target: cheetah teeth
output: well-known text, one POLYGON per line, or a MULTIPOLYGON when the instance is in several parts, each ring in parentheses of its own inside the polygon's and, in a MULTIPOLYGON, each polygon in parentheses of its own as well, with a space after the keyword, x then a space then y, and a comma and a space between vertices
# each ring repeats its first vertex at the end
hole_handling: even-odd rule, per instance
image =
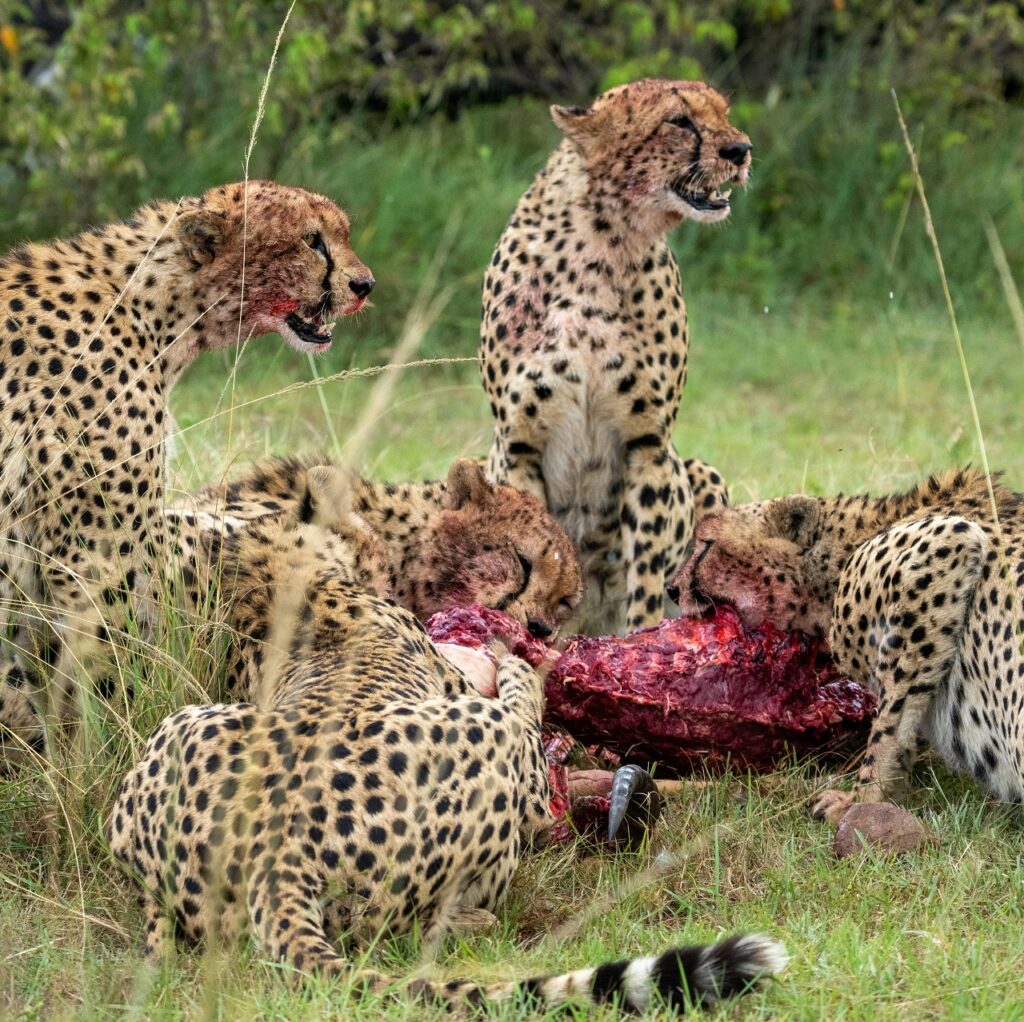
POLYGON ((681 199, 697 210, 723 210, 728 208, 731 189, 724 189, 717 187, 703 191, 692 191, 688 189, 679 181, 670 186, 671 190, 681 199))
POLYGON ((333 323, 325 323, 322 316, 318 313, 315 317, 307 318, 291 312, 286 318, 287 325, 303 342, 321 345, 329 343, 332 338, 333 323))

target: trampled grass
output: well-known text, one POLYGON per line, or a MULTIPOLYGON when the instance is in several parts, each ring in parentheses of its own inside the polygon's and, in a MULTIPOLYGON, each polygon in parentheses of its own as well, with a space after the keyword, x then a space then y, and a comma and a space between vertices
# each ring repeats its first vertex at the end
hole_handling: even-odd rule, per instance
MULTIPOLYGON (((395 973, 492 980, 533 975, 755 928, 785 940, 793 958, 789 971, 762 992, 710 1014, 714 1018, 1024 1020, 1020 974, 1024 951, 1024 870, 1019 817, 940 769, 923 768, 910 805, 935 832, 935 845, 909 860, 834 861, 828 828, 809 820, 802 803, 825 779, 811 767, 795 766, 767 777, 729 777, 694 783, 672 802, 650 850, 616 858, 580 848, 553 848, 527 861, 494 933, 449 942, 428 962, 414 939, 383 943, 368 954, 370 965, 395 973)), ((692 317, 691 373, 676 434, 679 448, 714 462, 730 481, 735 502, 788 492, 899 488, 936 468, 977 458, 975 435, 944 311, 904 261, 898 208, 870 224, 851 223, 869 175, 850 174, 833 189, 838 197, 798 211, 818 223, 805 231, 806 261, 798 282, 776 275, 751 223, 732 234, 683 230, 677 239, 692 317), (851 248, 864 253, 865 275, 805 300, 800 285, 847 261, 851 248), (704 256, 717 241, 735 252, 735 262, 704 256), (834 241, 847 225, 854 237, 834 241)), ((509 210, 553 139, 538 105, 478 112, 453 127, 437 122, 390 137, 372 152, 326 154, 315 146, 298 153, 283 176, 352 200, 356 211, 354 243, 377 272, 376 309, 340 326, 334 352, 315 363, 266 338, 235 352, 209 354, 181 383, 171 402, 179 425, 173 486, 188 489, 267 453, 338 452, 362 420, 371 382, 359 376, 283 393, 287 387, 387 360, 446 223, 455 210, 464 222, 439 283, 453 293, 425 345, 425 354, 473 358, 480 274, 509 210)), ((157 973, 144 968, 136 951, 142 922, 129 882, 112 863, 99 835, 102 815, 136 744, 165 712, 200 697, 210 670, 193 643, 194 622, 176 620, 168 631, 167 659, 121 729, 98 724, 94 757, 64 778, 76 797, 69 815, 39 774, 0 782, 0 1018, 430 1019, 443 1013, 401 1001, 353 1000, 344 985, 313 982, 301 989, 247 948, 226 956, 183 953, 157 973)), ((491 424, 474 365, 461 363, 407 370, 362 453, 363 468, 376 477, 397 479, 442 474, 454 456, 484 452, 491 424)), ((1019 409, 1024 373, 1011 319, 968 294, 960 321, 991 463, 1024 489, 1019 409)), ((831 108, 823 97, 789 136, 776 136, 773 178, 831 108)), ((1003 179, 1012 159, 988 166, 1003 221, 1021 213, 1019 183, 1003 179)), ((869 167, 876 139, 855 154, 869 167)), ((974 222, 957 224, 959 238, 971 239, 974 222)), ((200 188, 213 180, 182 181, 178 191, 200 188)), ((495 1018, 527 1017, 495 1008, 495 1018)))

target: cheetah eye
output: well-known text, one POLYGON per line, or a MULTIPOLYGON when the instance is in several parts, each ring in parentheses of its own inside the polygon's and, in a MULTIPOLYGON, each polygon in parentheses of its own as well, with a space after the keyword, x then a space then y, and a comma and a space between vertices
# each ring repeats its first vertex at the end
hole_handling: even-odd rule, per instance
POLYGON ((699 134, 698 130, 691 118, 685 115, 679 115, 668 119, 666 123, 691 132, 695 134, 699 134))
POLYGON ((307 246, 319 254, 326 259, 327 257, 327 248, 322 234, 318 231, 313 231, 304 235, 303 239, 307 246))
POLYGON ((523 572, 523 589, 525 590, 530 580, 532 572, 532 562, 517 550, 516 554, 523 572))
POLYGON ((567 597, 560 600, 558 605, 559 609, 569 612, 572 612, 574 608, 574 601, 567 597))

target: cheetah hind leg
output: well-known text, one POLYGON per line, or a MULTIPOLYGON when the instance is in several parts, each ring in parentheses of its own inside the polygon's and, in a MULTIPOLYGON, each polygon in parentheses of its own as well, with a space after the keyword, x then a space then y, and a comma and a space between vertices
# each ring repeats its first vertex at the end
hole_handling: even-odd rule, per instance
POLYGON ((987 539, 980 527, 962 518, 942 516, 899 525, 861 545, 840 576, 839 591, 853 599, 850 616, 833 624, 831 643, 843 666, 859 681, 879 693, 878 710, 854 788, 850 792, 829 789, 811 799, 811 815, 836 825, 854 802, 885 802, 904 782, 920 749, 920 729, 937 694, 952 682, 957 666, 966 615, 980 575, 987 539), (865 618, 871 624, 870 660, 858 648, 866 637, 855 633, 851 623, 865 618), (944 565, 918 555, 919 549, 950 550, 944 565), (875 588, 857 585, 863 578, 878 578, 875 588))
MULTIPOLYGON (((294 970, 296 976, 314 974, 332 977, 348 977, 358 989, 373 992, 382 991, 396 983, 396 978, 368 969, 355 969, 350 961, 340 954, 327 936, 322 905, 322 891, 302 880, 286 881, 281 878, 277 865, 281 861, 268 852, 271 861, 264 860, 250 884, 248 895, 249 917, 255 937, 272 959, 294 970)), ((286 849, 280 849, 283 858, 286 849)))
POLYGON ((43 721, 32 700, 25 671, 16 660, 8 659, 0 667, 0 776, 12 773, 27 763, 45 757, 47 752, 46 732, 43 721))

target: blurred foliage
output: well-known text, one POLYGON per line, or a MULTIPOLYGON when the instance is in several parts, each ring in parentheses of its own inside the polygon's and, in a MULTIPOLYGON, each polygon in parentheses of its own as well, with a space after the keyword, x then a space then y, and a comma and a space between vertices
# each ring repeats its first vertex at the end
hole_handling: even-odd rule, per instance
MULTIPOLYGON (((679 244, 690 257, 705 243, 727 252, 742 287, 771 294, 783 276, 798 282, 784 253, 798 242, 817 249, 803 267, 817 282, 881 263, 880 278, 892 268, 911 186, 888 92, 895 87, 924 147, 925 165, 970 183, 975 195, 960 194, 964 210, 986 201, 993 219, 1019 196, 1020 134, 1006 131, 1024 88, 1024 7, 1019 3, 956 3, 949 0, 711 0, 707 2, 584 0, 568 3, 429 0, 298 0, 284 36, 251 173, 276 176, 301 167, 306 181, 341 151, 403 134, 404 123, 461 116, 470 108, 516 96, 581 102, 603 88, 644 75, 708 79, 732 93, 736 121, 755 137, 755 214, 730 231, 731 244, 684 235, 679 244), (859 221, 880 214, 891 236, 883 245, 859 221)), ((193 191, 241 174, 241 158, 275 37, 289 5, 280 0, 0 0, 0 246, 20 237, 56 234, 119 216, 149 196, 193 191)), ((1021 238, 1004 237, 1011 259, 1021 256, 1021 238)), ((496 136, 480 141, 482 147, 509 145, 512 138, 496 136)), ((536 140, 534 162, 554 138, 550 133, 536 140)), ((360 194, 340 176, 341 195, 360 194)))

